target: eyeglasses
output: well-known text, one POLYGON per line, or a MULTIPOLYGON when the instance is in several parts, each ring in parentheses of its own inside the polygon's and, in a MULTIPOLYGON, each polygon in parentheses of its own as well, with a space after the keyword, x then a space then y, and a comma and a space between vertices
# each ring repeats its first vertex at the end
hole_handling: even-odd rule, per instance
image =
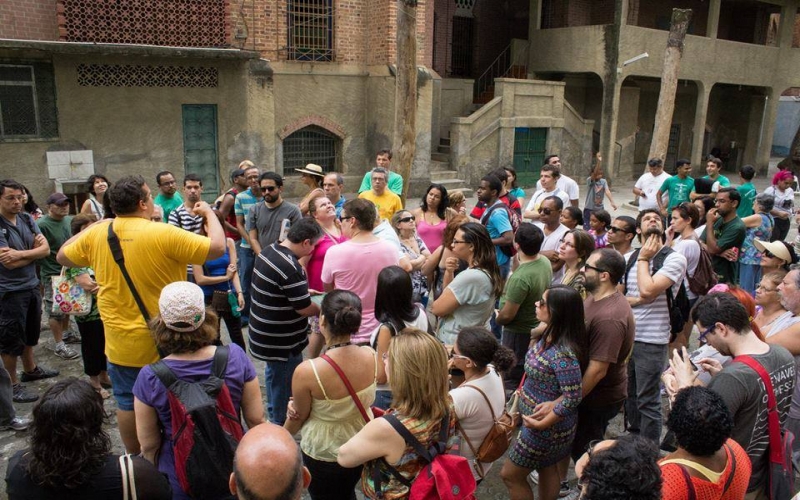
POLYGON ((448 354, 450 359, 461 359, 470 360, 471 358, 458 354, 455 353, 454 350, 450 350, 448 354))
POLYGON ((406 217, 399 219, 398 223, 404 223, 416 221, 414 216, 408 216, 410 217, 406 217))
POLYGON ((713 332, 716 327, 716 323, 712 325, 706 329, 699 335, 698 340, 699 343, 703 343, 708 335, 709 335, 713 332))
POLYGON ((587 262, 585 265, 584 263, 584 268, 593 270, 599 273, 608 272, 607 270, 590 265, 587 262))
POLYGON ((608 231, 612 233, 622 232, 625 233, 630 233, 630 231, 626 230, 627 229, 617 227, 612 225, 612 226, 609 227, 608 231))
POLYGON ((552 214, 552 210, 548 208, 540 208, 538 211, 539 214, 548 215, 552 214))
POLYGON ((339 218, 341 219, 339 220, 343 221, 356 218, 353 216, 344 216, 339 218))
POLYGON ((576 248, 575 247, 574 243, 570 243, 570 242, 563 238, 558 242, 572 248, 576 248))
POLYGON ((465 240, 461 240, 453 239, 452 242, 454 244, 464 244, 469 243, 465 240))
POLYGON ((263 187, 263 186, 261 187, 262 191, 272 192, 278 189, 278 187, 276 186, 269 186, 263 187))

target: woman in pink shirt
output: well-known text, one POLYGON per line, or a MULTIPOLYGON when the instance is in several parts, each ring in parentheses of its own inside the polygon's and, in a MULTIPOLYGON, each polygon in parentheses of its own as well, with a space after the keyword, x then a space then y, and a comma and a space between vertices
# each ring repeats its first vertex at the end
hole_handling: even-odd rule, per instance
POLYGON ((348 290, 358 295, 362 302, 362 322, 359 331, 351 337, 353 343, 368 345, 371 333, 377 329, 379 323, 374 314, 374 309, 378 275, 383 268, 399 264, 401 253, 399 248, 386 241, 380 239, 372 233, 378 218, 375 206, 371 201, 364 199, 353 199, 344 204, 341 215, 342 234, 350 240, 328 248, 322 268, 321 278, 325 292, 335 289, 348 290))
MULTIPOLYGON (((308 212, 321 228, 324 234, 315 247, 311 255, 302 259, 301 264, 305 267, 308 280, 309 290, 322 292, 324 287, 321 277, 324 260, 329 249, 347 240, 346 236, 342 233, 341 226, 337 220, 335 207, 323 193, 308 201, 308 212)), ((311 334, 309 338, 309 357, 314 358, 318 356, 325 342, 319 328, 319 316, 310 317, 311 334)))
POLYGON ((442 239, 447 223, 454 213, 449 207, 449 198, 447 190, 443 185, 434 183, 430 185, 422 199, 421 207, 410 211, 414 216, 416 220, 416 229, 419 236, 424 242, 427 248, 433 253, 442 243, 442 239))

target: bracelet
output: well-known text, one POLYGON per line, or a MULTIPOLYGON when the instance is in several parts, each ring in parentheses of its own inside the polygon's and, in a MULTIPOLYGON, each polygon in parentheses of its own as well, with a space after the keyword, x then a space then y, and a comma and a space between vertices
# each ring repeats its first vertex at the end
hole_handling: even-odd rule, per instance
POLYGON ((637 261, 649 262, 649 259, 643 258, 637 258, 637 261))
POLYGON ((243 291, 237 291, 236 293, 237 295, 242 294, 243 294, 243 291))

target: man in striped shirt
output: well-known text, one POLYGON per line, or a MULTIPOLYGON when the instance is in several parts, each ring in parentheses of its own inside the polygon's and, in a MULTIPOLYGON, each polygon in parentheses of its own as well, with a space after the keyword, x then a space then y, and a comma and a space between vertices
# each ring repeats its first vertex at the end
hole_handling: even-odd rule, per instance
POLYGON ((311 254, 323 234, 319 225, 311 219, 302 219, 292 225, 285 240, 281 243, 276 242, 264 247, 256 257, 252 280, 249 336, 251 353, 256 358, 266 361, 265 376, 268 395, 268 410, 270 423, 283 425, 290 396, 293 371, 303 361, 302 351, 308 343, 309 326, 308 317, 319 315, 319 307, 311 301, 306 274, 298 260, 311 254))
POLYGON ((655 209, 645 209, 638 214, 636 230, 643 247, 628 258, 636 259, 624 278, 627 299, 632 309, 635 321, 635 335, 633 351, 628 366, 628 395, 625 405, 629 429, 633 433, 637 433, 658 443, 661 437, 662 417, 660 390, 660 377, 667 360, 670 337, 670 319, 665 290, 672 287, 675 296, 686 274, 687 266, 686 258, 678 252, 666 250, 667 254, 663 259, 663 264, 654 274, 653 270, 655 258, 663 249, 664 228, 661 214, 655 209))
POLYGON ((195 216, 193 210, 197 202, 201 201, 201 195, 203 191, 203 185, 202 180, 197 174, 189 173, 184 178, 183 184, 184 202, 169 214, 168 221, 169 224, 200 235, 204 220, 202 215, 195 216))

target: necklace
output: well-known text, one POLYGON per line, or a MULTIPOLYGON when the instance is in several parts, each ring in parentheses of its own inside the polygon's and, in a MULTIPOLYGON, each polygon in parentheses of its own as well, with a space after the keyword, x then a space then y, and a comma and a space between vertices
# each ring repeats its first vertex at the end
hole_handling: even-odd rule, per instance
POLYGON ((328 347, 327 348, 326 352, 337 348, 344 347, 351 345, 352 345, 352 341, 347 341, 345 342, 339 343, 332 345, 328 347))

